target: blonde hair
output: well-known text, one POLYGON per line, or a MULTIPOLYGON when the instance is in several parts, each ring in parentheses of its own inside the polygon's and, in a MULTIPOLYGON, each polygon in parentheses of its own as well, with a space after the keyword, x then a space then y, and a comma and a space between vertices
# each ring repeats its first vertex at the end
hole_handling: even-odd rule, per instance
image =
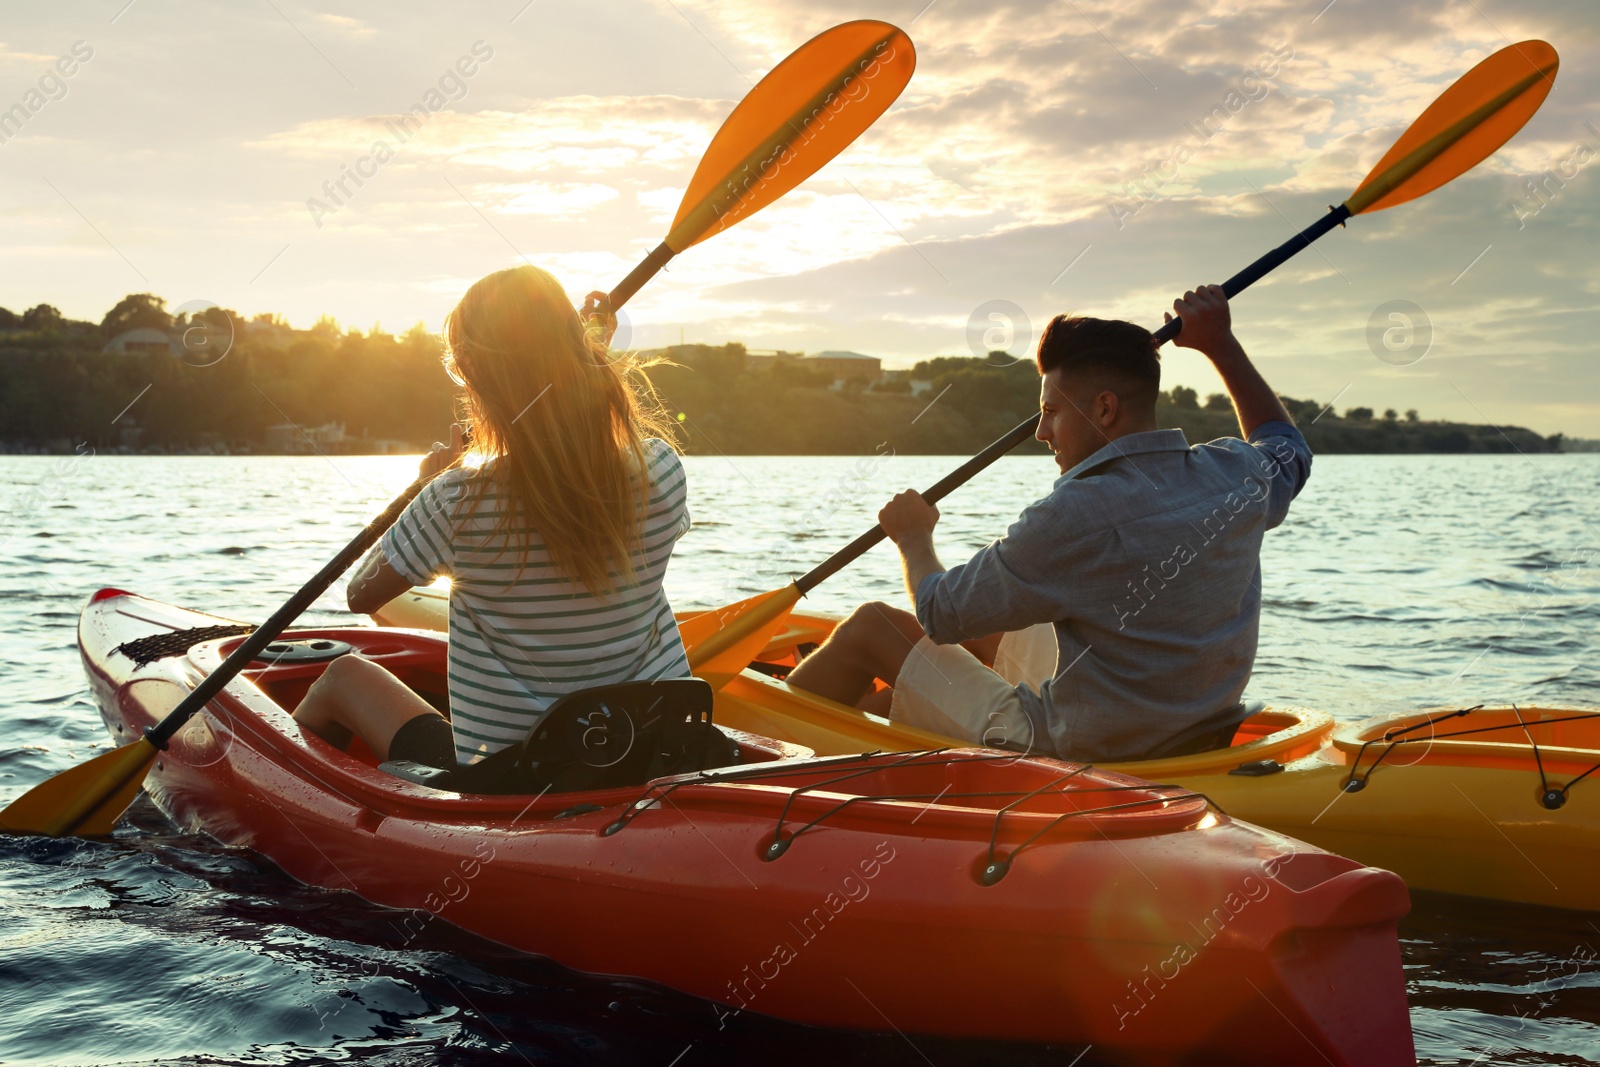
MULTIPOLYGON (((597 324, 585 325, 556 278, 536 267, 522 266, 491 274, 473 284, 445 320, 445 368, 464 385, 472 451, 484 457, 486 473, 510 500, 501 521, 508 538, 516 517, 524 520, 521 565, 525 567, 536 530, 555 568, 598 596, 634 581, 633 557, 651 492, 644 441, 655 436, 672 443, 675 426, 664 414, 645 369, 650 364, 629 353, 613 358, 597 324)), ((464 505, 473 507, 487 489, 487 479, 476 479, 478 490, 464 505)))

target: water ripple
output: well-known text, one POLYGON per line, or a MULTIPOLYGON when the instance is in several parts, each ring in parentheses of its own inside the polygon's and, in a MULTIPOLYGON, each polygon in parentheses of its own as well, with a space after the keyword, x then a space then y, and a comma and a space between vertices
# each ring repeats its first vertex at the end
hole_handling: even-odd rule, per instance
MULTIPOLYGON (((0 839, 0 1061, 10 1064, 536 1063, 541 1065, 811 1063, 1063 1065, 1074 1052, 843 1034, 746 1017, 723 1032, 705 1003, 638 983, 587 978, 435 923, 402 949, 390 935, 394 914, 348 895, 298 886, 262 859, 175 831, 143 800, 109 842, 0 839)), ((1285 524, 1265 540, 1260 650, 1248 697, 1325 708, 1343 720, 1415 707, 1510 699, 1593 703, 1600 686, 1594 636, 1600 619, 1599 456, 1323 457, 1285 524)), ((51 457, 0 457, 0 515, 15 525, 0 585, 0 641, 4 641, 4 746, 0 746, 0 802, 109 746, 74 650, 76 612, 93 589, 112 584, 244 620, 264 619, 410 480, 413 459, 340 457, 337 472, 319 458, 97 458, 76 470, 74 504, 31 508, 27 494, 55 462, 51 457)), ((1428 1064, 1600 1063, 1600 930, 1580 915, 1417 895, 1402 945, 1419 1053, 1428 1064)), ((759 498, 716 457, 687 460, 695 524, 672 561, 667 587, 678 607, 710 607, 786 583, 873 524, 882 501, 906 486, 926 487, 960 460, 902 456, 865 468, 854 458, 738 458, 741 474, 785 493, 759 498)), ((938 537, 947 564, 990 541, 1054 480, 1048 457, 1006 458, 947 500, 938 537)), ((903 599, 898 559, 884 544, 808 596, 807 608, 842 613, 863 599, 903 599)), ((337 589, 319 599, 307 622, 351 623, 337 589)))

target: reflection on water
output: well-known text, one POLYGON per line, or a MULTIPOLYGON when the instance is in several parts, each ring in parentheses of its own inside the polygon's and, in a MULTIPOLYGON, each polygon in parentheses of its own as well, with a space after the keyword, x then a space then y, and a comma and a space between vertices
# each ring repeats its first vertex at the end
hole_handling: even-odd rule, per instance
MULTIPOLYGON (((600 981, 505 951, 438 923, 408 942, 389 929, 390 914, 347 895, 300 887, 257 858, 176 833, 143 801, 111 843, 0 839, 0 1063, 283 1063, 325 1058, 366 1064, 503 1062, 512 1049, 541 1064, 814 1062, 1066 1064, 1076 1053, 812 1031, 746 1015, 722 1031, 705 1003, 637 984, 600 981)), ((1322 708, 1345 720, 1426 705, 1511 701, 1600 702, 1594 642, 1600 615, 1600 456, 1322 457, 1287 524, 1266 540, 1261 648, 1249 696, 1322 708)), ((73 640, 77 612, 91 591, 106 584, 241 619, 264 619, 409 480, 414 461, 384 458, 0 457, 0 640, 6 740, 0 747, 0 803, 108 745, 83 681, 73 640)), ((1600 1063, 1600 917, 1420 895, 1401 931, 1419 1051, 1428 1064, 1600 1063)), ((688 459, 695 526, 674 558, 667 585, 677 607, 713 606, 786 583, 865 529, 893 490, 931 484, 958 460, 923 457, 804 458, 700 457, 688 459)), ((1054 478, 1048 456, 1004 460, 944 502, 938 538, 947 564, 992 538, 1054 478)), ((882 546, 811 594, 809 608, 840 613, 862 599, 903 599, 893 549, 882 546)), ((337 590, 307 615, 312 621, 349 622, 337 590)))

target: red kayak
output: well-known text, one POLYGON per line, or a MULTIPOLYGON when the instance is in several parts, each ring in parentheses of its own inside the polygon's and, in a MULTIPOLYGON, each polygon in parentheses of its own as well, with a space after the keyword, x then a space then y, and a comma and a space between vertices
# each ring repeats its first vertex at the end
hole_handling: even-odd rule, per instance
MULTIPOLYGON (((827 1027, 1092 1047, 1090 1060, 1148 1065, 1322 1063, 1379 1067, 1415 1063, 1395 925, 1410 906, 1401 879, 1227 817, 1195 793, 1077 764, 975 748, 815 759, 807 749, 716 726, 720 765, 573 792, 548 782, 541 792, 468 795, 401 777, 409 771, 303 734, 288 714, 329 660, 349 647, 393 671, 425 697, 443 703, 447 644, 439 634, 379 627, 293 631, 178 733, 145 782, 151 797, 178 825, 263 854, 296 878, 414 913, 407 923, 440 917, 475 934, 586 972, 648 980, 716 1002, 724 1018, 745 1010, 827 1027)), ((92 689, 113 737, 122 742, 160 719, 241 640, 228 621, 105 589, 84 609, 78 638, 92 689)))

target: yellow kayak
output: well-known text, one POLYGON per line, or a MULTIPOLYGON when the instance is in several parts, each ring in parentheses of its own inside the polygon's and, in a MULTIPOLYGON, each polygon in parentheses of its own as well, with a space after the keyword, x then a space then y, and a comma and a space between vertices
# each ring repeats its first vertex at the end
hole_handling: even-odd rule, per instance
MULTIPOLYGON (((382 626, 444 631, 448 629, 448 586, 436 585, 412 589, 384 606, 369 617, 382 626)), ((783 628, 774 634, 768 646, 758 657, 759 661, 793 666, 798 660, 799 654, 821 643, 831 632, 838 620, 832 616, 810 615, 794 612, 788 617, 783 628)), ((699 612, 679 612, 675 614, 680 623, 699 612)))
MULTIPOLYGON (((1204 793, 1230 815, 1401 875, 1412 888, 1599 912, 1600 908, 1600 709, 1556 706, 1492 706, 1463 711, 1439 708, 1339 725, 1324 711, 1273 707, 1246 720, 1230 748, 1181 757, 1106 765, 1110 769, 1204 793)), ((823 755, 875 750, 928 749, 958 742, 857 711, 748 669, 719 692, 714 715, 719 723, 804 745, 823 755)))
MULTIPOLYGON (((1229 814, 1401 875, 1416 889, 1600 912, 1600 723, 1600 708, 1536 705, 1424 710, 1340 725, 1325 713, 1302 708, 1272 708, 1248 718, 1230 748, 1187 756, 1110 765, 1110 769, 1203 792, 1229 814)), ((945 747, 960 742, 856 710, 790 686, 774 675, 795 662, 806 643, 821 643, 836 621, 826 616, 795 616, 751 668, 729 682, 716 696, 715 721, 832 755, 945 747)), ((374 617, 386 625, 444 629, 447 591, 426 588, 407 594, 374 617)))

